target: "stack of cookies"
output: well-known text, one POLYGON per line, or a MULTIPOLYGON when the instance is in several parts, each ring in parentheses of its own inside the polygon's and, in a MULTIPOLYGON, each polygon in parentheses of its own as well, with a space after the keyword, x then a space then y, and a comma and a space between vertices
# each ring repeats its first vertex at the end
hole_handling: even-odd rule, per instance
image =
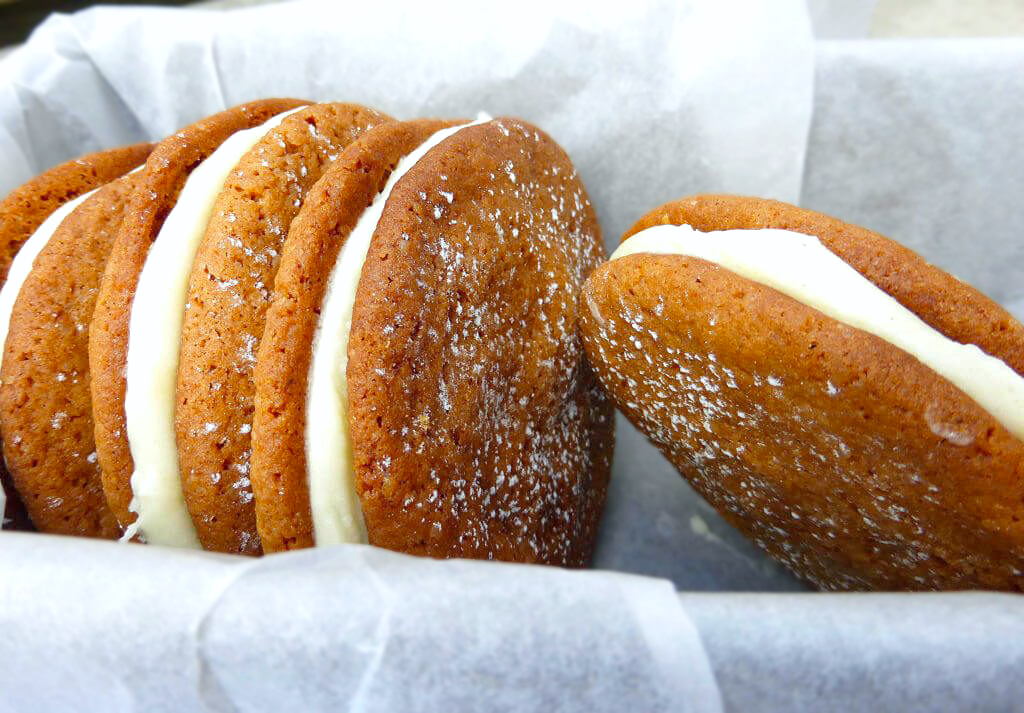
POLYGON ((102 152, 56 167, 20 188, 0 205, 0 267, 7 276, 0 298, 3 352, 0 415, 10 520, 28 519, 39 531, 253 554, 344 542, 364 542, 414 554, 487 558, 579 566, 589 558, 605 494, 613 442, 611 407, 586 363, 577 327, 577 305, 585 277, 605 259, 600 234, 588 197, 565 153, 540 130, 516 119, 399 122, 366 107, 275 99, 255 102, 209 117, 156 144, 102 152))
POLYGON ((1024 588, 1024 326, 980 293, 876 233, 782 203, 730 196, 698 196, 663 205, 640 220, 607 263, 589 198, 564 152, 538 129, 516 119, 395 121, 366 107, 272 99, 237 107, 200 121, 157 144, 110 150, 58 166, 18 189, 0 205, 0 344, 0 418, 8 522, 16 527, 252 555, 336 543, 368 543, 408 553, 582 566, 591 555, 609 477, 614 402, 728 520, 801 577, 825 589, 1024 588))

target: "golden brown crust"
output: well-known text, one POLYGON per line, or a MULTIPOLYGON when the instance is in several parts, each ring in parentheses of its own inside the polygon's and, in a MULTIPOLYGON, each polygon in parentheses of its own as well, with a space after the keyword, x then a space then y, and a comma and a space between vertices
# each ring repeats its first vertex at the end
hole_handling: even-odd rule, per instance
POLYGON ((970 286, 927 262, 914 252, 879 234, 825 215, 773 200, 725 195, 699 195, 672 202, 647 214, 624 235, 623 240, 645 228, 660 224, 688 224, 700 231, 743 229, 779 228, 815 236, 831 251, 939 332, 958 342, 975 344, 988 353, 1001 359, 1019 373, 1024 374, 1024 326, 998 305, 970 286))
MULTIPOLYGON (((764 548, 820 587, 839 589, 1023 589, 1024 580, 1024 445, 958 389, 908 354, 873 335, 842 324, 778 292, 702 260, 674 255, 637 254, 613 261, 595 271, 584 290, 581 330, 592 364, 617 404, 721 513, 764 548)), ((684 221, 702 230, 748 227, 784 227, 815 235, 839 256, 860 255, 854 267, 899 299, 907 289, 897 278, 906 265, 914 285, 936 302, 922 313, 939 316, 939 331, 957 330, 959 305, 991 317, 986 300, 879 235, 796 211, 746 199, 707 197, 687 200, 652 212, 639 226, 684 221), (725 206, 720 217, 710 215, 714 205, 725 206), (949 285, 953 308, 945 300, 949 285)))
POLYGON ((124 202, 139 180, 136 173, 108 184, 68 215, 39 254, 14 303, 0 374, 0 426, 4 434, 4 457, 31 518, 39 531, 109 538, 117 537, 121 531, 104 498, 95 450, 89 390, 88 332, 98 285, 123 214, 124 202))
POLYGON ((586 367, 576 327, 578 298, 585 276, 605 257, 596 220, 584 189, 567 157, 553 141, 530 125, 514 119, 501 119, 460 131, 432 150, 396 184, 375 232, 359 284, 349 343, 348 381, 355 476, 371 544, 414 554, 487 558, 579 566, 588 560, 607 484, 612 442, 612 412, 586 367))
POLYGON ((52 168, 11 192, 0 204, 0 284, 5 279, 12 260, 21 246, 48 216, 62 204, 118 177, 143 161, 151 148, 151 144, 138 144, 89 154, 69 161, 52 168))
POLYGON ((266 314, 266 324, 253 373, 255 388, 255 411, 253 419, 251 475, 259 534, 266 553, 314 545, 304 445, 306 389, 313 337, 327 282, 344 241, 367 205, 380 192, 398 161, 436 131, 450 125, 446 122, 422 120, 382 125, 365 133, 339 156, 310 191, 300 211, 292 222, 274 284, 274 299, 266 314))
POLYGON ((257 554, 261 551, 249 481, 254 389, 252 371, 282 247, 290 225, 305 196, 333 159, 365 129, 390 120, 376 111, 350 104, 317 104, 297 111, 261 139, 238 163, 217 200, 193 266, 182 333, 175 420, 183 490, 200 542, 206 550, 257 554))
POLYGON ((132 461, 125 432, 124 411, 124 377, 130 308, 139 276, 150 247, 192 169, 234 132, 257 125, 277 114, 303 104, 298 100, 268 99, 233 108, 197 122, 159 143, 147 161, 139 187, 129 201, 125 217, 101 283, 90 334, 89 346, 96 447, 103 476, 103 487, 109 504, 122 526, 133 522, 134 514, 130 513, 132 461))

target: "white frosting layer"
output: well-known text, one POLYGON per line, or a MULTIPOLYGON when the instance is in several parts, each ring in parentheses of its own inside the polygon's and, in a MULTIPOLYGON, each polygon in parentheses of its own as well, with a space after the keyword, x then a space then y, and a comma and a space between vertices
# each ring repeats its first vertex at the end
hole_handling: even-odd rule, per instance
POLYGON ((702 233, 689 226, 654 226, 629 238, 614 253, 611 260, 637 253, 679 254, 707 260, 749 279, 773 288, 849 326, 874 334, 908 353, 949 381, 988 412, 1016 437, 1024 439, 1024 379, 1001 360, 985 353, 978 346, 956 343, 928 325, 822 245, 818 238, 784 230, 733 230, 702 233))
POLYGON ((195 255, 208 223, 214 203, 227 178, 242 156, 295 109, 278 115, 259 126, 234 133, 192 171, 150 249, 139 278, 131 309, 127 352, 125 408, 127 437, 135 467, 131 479, 133 497, 130 508, 139 516, 124 538, 129 539, 141 531, 148 543, 197 548, 201 547, 182 494, 174 421, 178 362, 188 283, 195 255))
POLYGON ((348 416, 347 361, 349 336, 358 283, 375 229, 394 186, 429 150, 462 129, 489 121, 490 117, 481 116, 476 121, 437 132, 399 162, 382 191, 360 217, 341 249, 330 276, 314 338, 307 387, 305 444, 308 478, 315 542, 317 546, 342 543, 367 543, 367 533, 355 484, 348 416))
POLYGON ((9 269, 6 281, 0 291, 0 349, 5 346, 14 304, 33 266, 35 259, 47 244, 63 220, 98 189, 94 189, 65 203, 48 216, 25 242, 15 256, 9 269))

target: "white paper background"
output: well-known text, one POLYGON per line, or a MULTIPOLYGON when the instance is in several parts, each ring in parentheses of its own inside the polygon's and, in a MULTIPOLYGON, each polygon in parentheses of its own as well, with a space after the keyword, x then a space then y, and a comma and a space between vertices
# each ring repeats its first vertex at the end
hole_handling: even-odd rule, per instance
MULTIPOLYGON (((1008 303, 1024 297, 1015 265, 1024 223, 1020 194, 1023 43, 817 43, 817 66, 807 13, 798 2, 547 3, 530 0, 494 21, 486 4, 462 2, 452 7, 304 3, 229 13, 107 9, 51 19, 26 47, 0 63, 0 194, 52 164, 89 150, 163 135, 208 113, 258 96, 285 95, 364 102, 400 117, 517 114, 546 128, 572 155, 598 209, 609 247, 638 216, 662 202, 693 192, 747 193, 796 201, 887 232, 1008 303)), ((433 563, 353 547, 268 558, 257 564, 206 555, 2 533, 0 548, 0 710, 256 709, 298 699, 315 708, 352 703, 364 710, 442 707, 716 710, 721 702, 707 670, 706 648, 727 708, 814 709, 840 701, 839 709, 904 709, 913 700, 936 710, 1008 708, 1024 694, 1020 667, 1024 637, 1009 633, 1008 622, 1024 620, 1015 597, 841 597, 825 595, 685 595, 681 610, 663 582, 612 575, 465 563, 433 563), (907 687, 892 672, 914 668, 923 672, 907 687)), ((600 568, 665 577, 684 590, 794 590, 801 585, 755 550, 705 505, 634 429, 621 426, 608 511, 595 563, 600 568)), ((818 34, 856 36, 868 2, 841 15, 816 12, 818 34)))

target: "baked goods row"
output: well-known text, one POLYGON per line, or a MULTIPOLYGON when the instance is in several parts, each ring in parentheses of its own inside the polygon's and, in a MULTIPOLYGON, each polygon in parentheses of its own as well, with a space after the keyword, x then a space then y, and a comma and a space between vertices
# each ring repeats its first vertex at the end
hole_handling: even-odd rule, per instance
POLYGON ((667 204, 641 219, 608 262, 586 190, 563 151, 538 129, 516 119, 396 121, 362 106, 265 99, 209 117, 154 145, 110 150, 61 165, 18 189, 0 205, 0 267, 7 277, 0 295, 0 415, 10 522, 24 527, 19 502, 37 530, 252 554, 343 542, 365 542, 414 554, 487 558, 581 566, 591 554, 610 472, 613 401, 729 521, 802 577, 826 589, 1021 588, 1024 581, 1023 379, 1024 327, 986 297, 880 235, 771 200, 704 195, 667 204))
MULTIPOLYGON (((4 291, 13 298, 0 400, 5 455, 15 490, 39 530, 250 554, 340 542, 365 542, 424 555, 485 557, 581 566, 590 553, 608 476, 612 444, 611 408, 586 365, 576 326, 576 303, 585 277, 604 257, 592 208, 568 158, 546 135, 516 119, 400 122, 359 106, 266 99, 201 120, 156 145, 97 154, 53 170, 14 194, 2 210, 21 216, 25 243, 10 271, 4 291), (24 207, 40 205, 39 215, 77 194, 85 194, 37 229, 24 207), (39 253, 20 286, 17 278, 37 246, 39 253)), ((9 217, 3 227, 10 253, 21 242, 9 217)))

